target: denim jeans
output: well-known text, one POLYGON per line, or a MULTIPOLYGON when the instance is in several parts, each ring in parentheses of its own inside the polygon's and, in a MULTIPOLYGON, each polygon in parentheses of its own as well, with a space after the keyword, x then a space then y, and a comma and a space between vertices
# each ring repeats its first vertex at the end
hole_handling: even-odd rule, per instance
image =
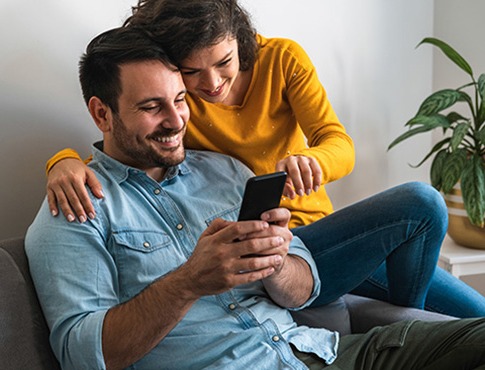
POLYGON ((443 270, 436 267, 440 248, 447 229, 447 215, 446 206, 440 194, 432 187, 423 183, 413 182, 395 187, 347 207, 311 224, 293 229, 293 233, 302 239, 312 253, 318 267, 322 285, 320 296, 312 305, 317 306, 329 303, 346 293, 351 293, 387 301, 395 305, 426 309, 458 317, 485 317, 485 297, 455 277, 443 270))

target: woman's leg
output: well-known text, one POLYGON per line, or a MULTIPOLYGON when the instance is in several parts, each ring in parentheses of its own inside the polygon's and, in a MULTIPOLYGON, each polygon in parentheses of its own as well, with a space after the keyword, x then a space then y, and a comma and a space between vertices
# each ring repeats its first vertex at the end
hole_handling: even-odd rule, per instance
MULTIPOLYGON (((475 317, 485 317, 485 297, 468 285, 439 267, 435 270, 425 303, 425 309, 431 311, 447 314, 452 316, 464 318, 475 317)), ((359 295, 387 301, 388 297, 387 275, 385 262, 363 283, 351 292, 359 295)))
POLYGON ((447 228, 447 218, 446 207, 440 194, 431 186, 421 183, 409 183, 393 188, 345 208, 307 226, 297 228, 292 231, 302 239, 310 250, 317 264, 322 282, 322 291, 314 306, 328 303, 360 286, 385 260, 387 267, 388 301, 394 304, 419 308, 423 308, 430 283, 434 273, 439 254, 439 250, 447 228))

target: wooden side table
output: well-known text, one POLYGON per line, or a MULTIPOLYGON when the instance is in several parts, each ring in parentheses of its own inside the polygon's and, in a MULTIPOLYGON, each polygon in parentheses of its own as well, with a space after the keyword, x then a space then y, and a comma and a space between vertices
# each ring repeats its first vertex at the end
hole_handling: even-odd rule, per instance
POLYGON ((485 274, 485 250, 468 248, 460 246, 457 244, 447 235, 444 240, 440 253, 438 265, 455 276, 459 278, 462 276, 480 274, 485 274))

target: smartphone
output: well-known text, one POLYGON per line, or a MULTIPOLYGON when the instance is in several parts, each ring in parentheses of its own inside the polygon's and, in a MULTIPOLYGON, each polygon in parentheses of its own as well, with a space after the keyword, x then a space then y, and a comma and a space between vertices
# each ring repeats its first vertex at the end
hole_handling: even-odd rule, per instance
POLYGON ((287 175, 287 173, 283 171, 264 175, 252 177, 247 181, 244 194, 238 219, 239 221, 252 220, 259 220, 262 213, 270 209, 278 208, 280 203, 287 175))

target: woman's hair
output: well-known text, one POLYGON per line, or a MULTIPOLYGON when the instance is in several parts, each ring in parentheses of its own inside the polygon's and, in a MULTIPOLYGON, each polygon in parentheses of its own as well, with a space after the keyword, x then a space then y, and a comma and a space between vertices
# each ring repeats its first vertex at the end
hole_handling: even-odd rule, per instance
POLYGON ((132 15, 125 21, 124 26, 134 26, 148 28, 170 57, 179 65, 195 51, 212 46, 220 42, 228 36, 237 38, 240 66, 241 70, 250 70, 255 62, 258 50, 258 44, 256 38, 256 32, 251 23, 249 14, 237 4, 237 0, 139 0, 138 5, 132 8, 132 15))

